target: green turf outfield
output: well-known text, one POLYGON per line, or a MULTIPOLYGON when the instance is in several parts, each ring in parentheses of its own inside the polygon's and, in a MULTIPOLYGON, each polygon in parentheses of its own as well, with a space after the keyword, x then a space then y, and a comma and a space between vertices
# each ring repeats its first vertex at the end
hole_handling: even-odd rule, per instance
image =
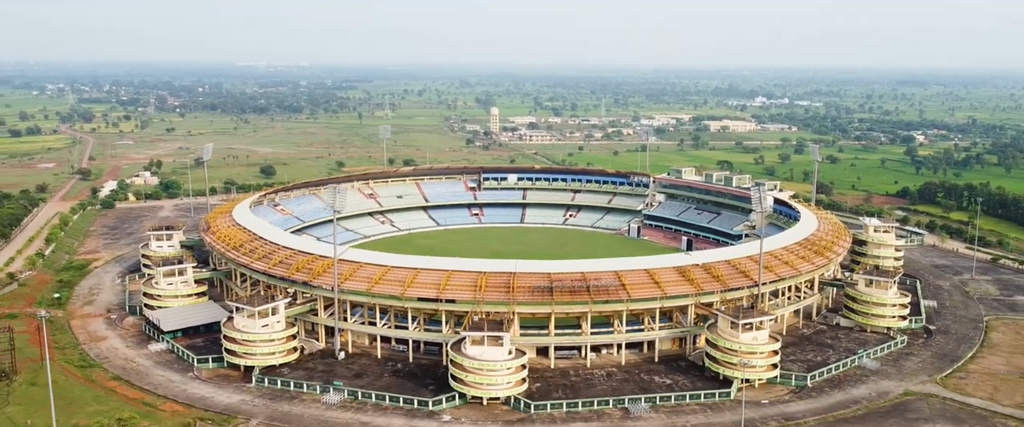
POLYGON ((544 227, 475 227, 414 233, 367 242, 355 246, 361 249, 401 254, 472 258, 501 259, 563 260, 657 255, 679 252, 674 249, 645 241, 632 239, 615 234, 584 230, 544 227))

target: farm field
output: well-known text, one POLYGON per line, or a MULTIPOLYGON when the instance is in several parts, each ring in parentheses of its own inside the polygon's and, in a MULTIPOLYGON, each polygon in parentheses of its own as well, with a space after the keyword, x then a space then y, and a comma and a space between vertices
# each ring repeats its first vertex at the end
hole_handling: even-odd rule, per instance
MULTIPOLYGON (((822 147, 821 156, 835 155, 841 159, 836 165, 826 161, 819 164, 819 181, 834 184, 836 195, 864 195, 867 190, 875 194, 893 193, 906 185, 911 187, 932 180, 952 179, 967 182, 991 182, 995 185, 1001 185, 1012 191, 1024 192, 1024 181, 995 168, 978 169, 964 172, 962 178, 945 177, 925 171, 918 175, 902 153, 903 146, 879 146, 877 151, 866 151, 856 145, 845 144, 832 147, 822 147), (881 163, 883 157, 886 161, 884 168, 881 163)), ((813 167, 809 154, 792 156, 790 162, 782 163, 777 156, 781 153, 792 153, 792 149, 776 145, 760 147, 759 153, 743 153, 739 147, 714 145, 713 149, 695 150, 688 143, 682 151, 674 144, 652 144, 650 150, 650 171, 655 174, 664 173, 672 166, 690 166, 713 170, 717 169, 717 162, 725 160, 733 163, 735 171, 752 175, 756 178, 775 179, 789 183, 804 184, 809 191, 809 179, 804 181, 803 171, 812 171, 813 167), (761 155, 765 157, 765 165, 754 165, 754 158, 761 155), (773 178, 764 169, 770 166, 777 170, 773 178)), ((641 143, 626 144, 552 144, 524 146, 523 149, 535 150, 554 162, 563 161, 598 167, 628 170, 647 170, 647 153, 627 151, 636 149, 641 143)), ((929 149, 921 149, 922 154, 928 153, 929 149)))
POLYGON ((631 239, 619 235, 594 231, 541 227, 481 227, 419 232, 367 242, 355 246, 360 249, 411 255, 495 259, 566 260, 659 255, 679 252, 674 249, 641 240, 631 239))
MULTIPOLYGON (((1008 221, 982 214, 980 220, 982 229, 986 229, 998 232, 1010 236, 1024 236, 1024 227, 1008 221)), ((973 224, 977 218, 976 212, 966 211, 955 211, 948 214, 944 213, 941 207, 930 205, 919 205, 908 206, 914 209, 939 217, 947 218, 958 221, 965 221, 973 224)))
POLYGON ((1024 410, 1024 378, 1021 374, 1024 369, 1024 348, 1019 344, 1024 337, 1024 321, 1017 319, 994 319, 987 323, 985 337, 981 347, 965 364, 941 380, 942 385, 958 393, 994 402, 1006 406, 1024 410))

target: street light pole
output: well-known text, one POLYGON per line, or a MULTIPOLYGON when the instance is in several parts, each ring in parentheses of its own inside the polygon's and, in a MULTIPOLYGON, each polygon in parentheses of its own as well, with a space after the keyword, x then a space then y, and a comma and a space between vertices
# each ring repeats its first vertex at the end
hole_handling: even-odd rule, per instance
POLYGON ((810 145, 810 149, 813 165, 813 177, 812 181, 811 204, 812 206, 816 206, 816 199, 818 176, 818 172, 819 162, 821 161, 820 152, 820 146, 816 144, 810 145))
POLYGON ((741 391, 741 422, 740 426, 745 427, 745 401, 746 403, 745 392, 746 388, 745 379, 746 370, 750 363, 750 361, 746 359, 740 359, 739 363, 741 367, 741 385, 743 388, 741 391))
POLYGON ((51 376, 50 358, 48 348, 48 340, 46 328, 46 320, 50 317, 50 313, 44 310, 42 310, 37 313, 37 317, 41 322, 45 364, 49 394, 49 398, 52 426, 57 427, 53 390, 52 375, 51 376))
POLYGON ((976 278, 976 272, 978 249, 978 240, 980 232, 980 219, 982 198, 976 198, 977 206, 977 215, 975 223, 976 230, 975 233, 974 246, 974 250, 972 266, 972 270, 971 279, 976 278))

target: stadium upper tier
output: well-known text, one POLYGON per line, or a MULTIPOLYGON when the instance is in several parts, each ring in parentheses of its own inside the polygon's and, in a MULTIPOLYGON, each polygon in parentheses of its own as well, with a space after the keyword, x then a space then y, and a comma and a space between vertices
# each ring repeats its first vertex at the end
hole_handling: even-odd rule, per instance
MULTIPOLYGON (((241 268, 291 282, 304 283, 330 289, 333 246, 329 244, 332 226, 298 226, 332 214, 333 194, 344 198, 345 232, 363 236, 379 231, 374 227, 402 225, 412 228, 445 222, 437 217, 472 223, 486 223, 482 218, 469 222, 461 216, 484 193, 511 204, 494 210, 496 221, 570 224, 544 204, 585 205, 573 219, 597 228, 602 210, 635 215, 610 203, 633 192, 629 205, 637 216, 644 199, 635 188, 648 177, 622 172, 564 168, 442 168, 411 168, 346 176, 303 183, 224 204, 205 218, 201 231, 208 245, 219 256, 241 268), (300 223, 292 226, 260 213, 269 203, 279 203, 284 209, 271 208, 300 223), (463 179, 454 182, 409 180, 451 175, 461 172, 463 179), (537 189, 554 184, 561 186, 561 191, 537 189), (293 196, 306 190, 313 199, 293 196), (338 185, 348 192, 324 191, 338 185), (531 206, 531 193, 543 193, 531 206), (577 185, 586 192, 567 191, 577 185)), ((751 242, 703 251, 643 257, 561 261, 448 258, 389 254, 346 247, 339 256, 339 284, 344 291, 438 300, 467 300, 497 302, 626 300, 676 297, 756 286, 759 243, 751 242)), ((819 272, 843 257, 852 239, 846 228, 830 214, 780 199, 777 203, 798 214, 799 221, 765 240, 765 283, 819 272)))

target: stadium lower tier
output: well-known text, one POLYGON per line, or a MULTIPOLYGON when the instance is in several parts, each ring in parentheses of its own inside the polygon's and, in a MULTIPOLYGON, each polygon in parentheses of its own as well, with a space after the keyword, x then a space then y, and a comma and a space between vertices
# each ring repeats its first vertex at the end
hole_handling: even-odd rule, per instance
MULTIPOLYGON (((460 339, 460 332, 507 332, 516 350, 529 357, 547 358, 553 365, 560 358, 587 358, 594 354, 677 351, 692 354, 714 328, 708 328, 717 310, 748 302, 757 295, 755 289, 742 289, 676 298, 624 301, 598 301, 588 304, 559 303, 507 304, 391 298, 363 293, 340 292, 337 305, 330 290, 299 283, 285 282, 228 262, 215 255, 213 262, 231 272, 230 277, 216 277, 214 283, 229 300, 243 300, 255 294, 292 299, 285 311, 288 321, 297 327, 298 337, 317 341, 322 347, 332 344, 336 324, 346 351, 376 347, 379 356, 382 348, 408 353, 411 359, 417 352, 440 355, 447 361, 450 344, 460 339), (338 311, 337 324, 334 317, 335 307, 338 311)), ((819 275, 834 273, 838 265, 829 265, 814 273, 766 284, 762 289, 769 311, 782 320, 791 315, 816 316, 825 297, 819 286, 819 275)), ((251 359, 264 355, 247 348, 278 348, 278 342, 254 342, 252 338, 225 331, 226 348, 245 353, 231 355, 238 359, 251 359)), ((735 356, 745 354, 709 337, 718 360, 725 365, 735 356)), ((495 373, 459 369, 452 380, 464 387, 479 386, 480 377, 464 385, 467 375, 487 376, 495 373)), ((518 384, 519 372, 502 372, 502 386, 517 390, 526 383, 518 384)), ((777 372, 779 354, 777 345, 766 356, 766 371, 777 372)), ((746 374, 753 374, 755 367, 751 367, 746 374)), ((719 369, 720 374, 731 370, 719 369)))

